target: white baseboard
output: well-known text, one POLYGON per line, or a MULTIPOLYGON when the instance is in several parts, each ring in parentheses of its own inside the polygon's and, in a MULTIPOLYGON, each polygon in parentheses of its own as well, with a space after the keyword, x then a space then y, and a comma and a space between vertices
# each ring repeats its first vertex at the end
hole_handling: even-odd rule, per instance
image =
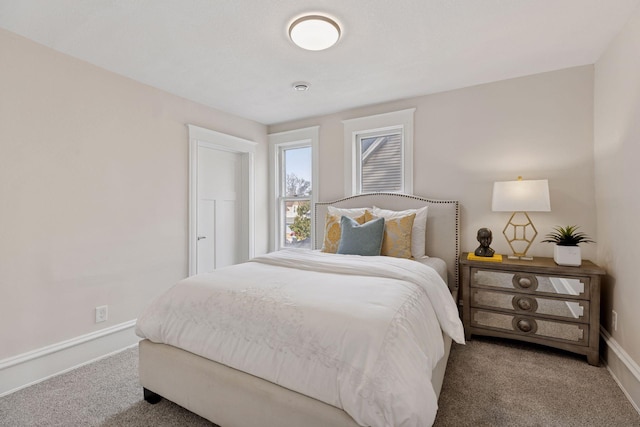
POLYGON ((612 376, 635 409, 640 415, 640 366, 635 362, 631 358, 610 334, 601 326, 600 329, 600 335, 605 344, 602 359, 606 367, 612 376))
POLYGON ((137 344, 140 338, 135 335, 134 330, 136 319, 107 328, 12 357, 0 361, 0 397, 45 380, 107 356, 137 344))

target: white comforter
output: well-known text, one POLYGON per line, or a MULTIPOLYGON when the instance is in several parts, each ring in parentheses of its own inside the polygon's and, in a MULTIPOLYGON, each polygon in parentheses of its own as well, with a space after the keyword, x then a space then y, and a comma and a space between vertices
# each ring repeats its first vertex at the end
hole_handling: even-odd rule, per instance
POLYGON ((254 375, 343 409, 359 424, 374 426, 427 426, 432 424, 437 410, 437 399, 430 381, 431 371, 445 352, 441 329, 459 343, 464 343, 464 334, 455 304, 446 285, 434 270, 415 261, 386 257, 367 257, 328 254, 314 251, 287 250, 259 257, 250 262, 221 269, 213 273, 190 277, 180 282, 152 303, 138 321, 135 333, 156 342, 169 344, 254 375))

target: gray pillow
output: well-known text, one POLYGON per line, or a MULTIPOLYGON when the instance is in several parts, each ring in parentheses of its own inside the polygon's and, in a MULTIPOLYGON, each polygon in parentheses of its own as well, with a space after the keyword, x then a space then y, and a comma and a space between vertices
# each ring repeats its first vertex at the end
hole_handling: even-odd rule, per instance
POLYGON ((380 254, 384 232, 384 218, 382 217, 373 220, 360 225, 353 219, 346 216, 341 216, 341 236, 337 254, 349 254, 367 256, 378 256, 380 254))

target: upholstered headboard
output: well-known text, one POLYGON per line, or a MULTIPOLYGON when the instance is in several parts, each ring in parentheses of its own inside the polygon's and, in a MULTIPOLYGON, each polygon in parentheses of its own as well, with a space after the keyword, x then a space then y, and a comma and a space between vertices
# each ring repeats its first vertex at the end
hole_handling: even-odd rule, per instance
POLYGON ((314 205, 314 249, 321 249, 324 237, 324 224, 328 206, 332 206, 344 208, 367 207, 377 206, 384 209, 397 210, 414 209, 428 206, 428 212, 426 232, 426 255, 443 259, 447 265, 449 286, 452 290, 457 288, 458 284, 459 230, 459 202, 452 200, 434 200, 412 195, 393 193, 372 193, 353 196, 330 202, 319 202, 314 205))

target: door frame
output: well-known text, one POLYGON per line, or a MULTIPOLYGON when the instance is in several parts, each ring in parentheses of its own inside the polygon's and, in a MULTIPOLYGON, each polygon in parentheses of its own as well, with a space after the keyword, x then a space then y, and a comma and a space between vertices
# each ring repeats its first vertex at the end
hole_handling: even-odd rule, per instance
POLYGON ((242 214, 241 223, 247 227, 241 226, 242 234, 239 239, 241 246, 241 262, 246 261, 254 257, 255 249, 255 210, 254 206, 255 194, 255 182, 254 161, 257 143, 252 141, 204 128, 188 124, 189 142, 189 255, 189 276, 196 274, 197 260, 197 231, 198 199, 197 195, 198 173, 198 146, 240 154, 242 167, 241 180, 242 196, 240 202, 242 214))

